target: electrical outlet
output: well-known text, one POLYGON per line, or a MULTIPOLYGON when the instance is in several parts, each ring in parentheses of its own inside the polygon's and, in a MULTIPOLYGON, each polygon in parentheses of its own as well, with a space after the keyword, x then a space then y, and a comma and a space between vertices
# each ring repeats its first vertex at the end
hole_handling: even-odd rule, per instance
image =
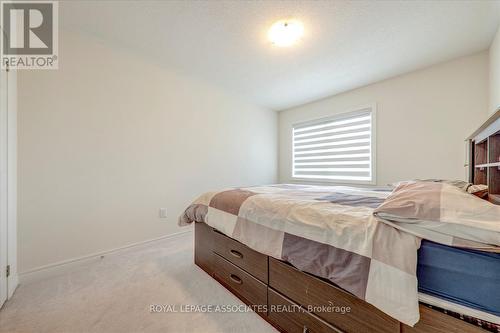
POLYGON ((160 208, 159 213, 159 217, 162 218, 167 218, 167 208, 160 208))

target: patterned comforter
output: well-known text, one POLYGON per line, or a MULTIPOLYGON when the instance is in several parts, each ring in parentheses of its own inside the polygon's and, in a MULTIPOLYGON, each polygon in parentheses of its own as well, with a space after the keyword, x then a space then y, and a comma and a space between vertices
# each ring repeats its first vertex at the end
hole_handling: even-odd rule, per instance
POLYGON ((386 190, 371 190, 338 186, 327 187, 300 185, 273 185, 266 186, 231 189, 203 194, 186 209, 179 222, 182 226, 192 222, 204 222, 255 250, 278 259, 287 261, 301 270, 329 280, 407 325, 413 326, 419 319, 416 267, 420 238, 379 221, 373 215, 373 210, 379 206, 390 193, 386 190))

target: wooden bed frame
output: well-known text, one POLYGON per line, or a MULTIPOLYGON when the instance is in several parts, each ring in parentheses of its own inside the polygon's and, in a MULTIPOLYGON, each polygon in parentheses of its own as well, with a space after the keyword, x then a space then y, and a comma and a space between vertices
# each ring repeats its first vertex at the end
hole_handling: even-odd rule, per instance
POLYGON ((467 139, 469 148, 469 159, 466 164, 469 168, 469 182, 476 184, 483 184, 488 185, 488 195, 487 199, 493 203, 500 204, 500 107, 486 122, 467 139))
MULTIPOLYGON (((369 304, 328 281, 298 270, 291 265, 255 251, 203 223, 195 223, 195 263, 252 308, 257 313, 280 331, 291 333, 340 333, 428 333, 432 332, 445 333, 486 333, 486 330, 420 304, 420 320, 413 328, 403 324, 369 304)), ((470 150, 470 159, 468 163, 471 181, 477 184, 489 184, 490 190, 489 201, 500 204, 500 109, 485 124, 468 139, 470 150)))
POLYGON ((195 226, 195 263, 253 309, 257 313, 280 331, 290 333, 365 333, 428 333, 432 332, 447 333, 483 333, 487 331, 461 320, 422 305, 420 307, 420 322, 414 327, 409 327, 382 312, 370 304, 352 295, 328 281, 298 270, 291 265, 255 251, 199 221, 195 226))

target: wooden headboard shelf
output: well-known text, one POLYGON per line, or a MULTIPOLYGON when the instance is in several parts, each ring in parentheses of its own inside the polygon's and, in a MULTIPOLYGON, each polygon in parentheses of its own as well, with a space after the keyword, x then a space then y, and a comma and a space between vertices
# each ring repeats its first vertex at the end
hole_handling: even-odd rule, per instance
POLYGON ((500 204, 500 109, 498 109, 486 122, 467 139, 469 144, 469 181, 475 184, 483 184, 488 185, 489 189, 488 199, 495 204, 500 204))

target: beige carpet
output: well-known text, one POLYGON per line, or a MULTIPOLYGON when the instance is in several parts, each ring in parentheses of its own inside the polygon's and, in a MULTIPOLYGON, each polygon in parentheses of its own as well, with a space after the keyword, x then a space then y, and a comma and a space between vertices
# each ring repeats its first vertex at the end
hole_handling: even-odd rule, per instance
POLYGON ((99 261, 62 275, 20 286, 12 299, 8 301, 0 311, 0 332, 62 332, 66 333, 77 332, 252 332, 260 333, 276 332, 270 325, 253 312, 235 313, 150 313, 150 304, 171 304, 176 306, 193 304, 204 305, 235 305, 242 304, 239 300, 201 270, 193 264, 193 248, 192 233, 191 233, 129 249, 125 252, 109 255, 99 261))

